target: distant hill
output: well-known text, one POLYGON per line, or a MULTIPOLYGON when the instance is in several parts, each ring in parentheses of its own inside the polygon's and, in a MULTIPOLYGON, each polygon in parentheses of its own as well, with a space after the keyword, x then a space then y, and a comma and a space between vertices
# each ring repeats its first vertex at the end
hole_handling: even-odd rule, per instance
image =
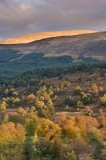
POLYGON ((17 73, 24 72, 37 69, 38 68, 47 68, 65 66, 69 66, 73 64, 74 63, 79 63, 85 61, 93 62, 98 61, 106 61, 106 32, 98 32, 94 33, 90 33, 70 36, 60 36, 43 39, 29 43, 25 44, 1 44, 0 47, 0 73, 5 74, 17 73))
POLYGON ((64 36, 69 36, 82 34, 93 33, 96 31, 88 30, 73 30, 71 31, 63 31, 49 32, 43 32, 39 33, 31 34, 20 36, 14 37, 16 38, 11 38, 0 41, 0 44, 13 44, 28 43, 34 41, 35 41, 47 38, 55 37, 64 36))

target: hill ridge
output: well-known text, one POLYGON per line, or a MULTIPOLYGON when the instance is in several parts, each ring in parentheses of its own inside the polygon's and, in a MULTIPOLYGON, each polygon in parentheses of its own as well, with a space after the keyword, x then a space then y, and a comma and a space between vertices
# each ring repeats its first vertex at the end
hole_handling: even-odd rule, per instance
POLYGON ((17 37, 10 38, 3 40, 0 41, 0 44, 19 44, 23 43, 21 44, 29 43, 35 41, 44 39, 48 38, 57 37, 66 36, 70 36, 84 34, 94 33, 97 31, 87 30, 70 30, 68 31, 59 31, 45 32, 41 32, 33 34, 29 34, 21 36, 17 36, 17 37))

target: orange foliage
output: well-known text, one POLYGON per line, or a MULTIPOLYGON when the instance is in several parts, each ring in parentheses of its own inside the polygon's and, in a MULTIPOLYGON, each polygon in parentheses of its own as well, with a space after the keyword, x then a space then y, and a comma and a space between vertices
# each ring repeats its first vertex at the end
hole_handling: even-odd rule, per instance
POLYGON ((60 138, 61 134, 61 129, 58 124, 56 124, 52 121, 48 119, 41 119, 38 125, 36 131, 37 129, 37 134, 41 137, 43 137, 48 140, 53 140, 59 138, 60 138))

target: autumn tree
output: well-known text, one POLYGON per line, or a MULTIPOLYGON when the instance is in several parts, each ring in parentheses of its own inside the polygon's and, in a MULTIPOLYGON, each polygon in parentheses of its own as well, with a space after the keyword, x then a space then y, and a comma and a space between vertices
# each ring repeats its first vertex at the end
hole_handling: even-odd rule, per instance
POLYGON ((31 106, 31 108, 29 110, 30 113, 36 111, 36 108, 33 106, 31 106))
POLYGON ((59 138, 60 138, 61 134, 61 129, 58 124, 56 124, 52 121, 48 119, 41 119, 39 122, 39 123, 36 129, 36 133, 37 133, 39 137, 43 137, 48 140, 51 141, 53 141, 59 138))
POLYGON ((31 103, 35 101, 35 95, 33 94, 31 94, 27 96, 26 99, 28 103, 31 103))
POLYGON ((81 99, 82 103, 86 105, 87 104, 89 104, 93 102, 93 98, 91 94, 89 93, 85 93, 83 92, 81 96, 81 99))
POLYGON ((106 94, 105 94, 101 97, 100 98, 101 105, 102 103, 105 107, 106 105, 106 94))
POLYGON ((3 112, 7 111, 6 110, 7 103, 5 101, 2 101, 1 105, 0 103, 0 110, 3 112))
POLYGON ((99 91, 98 87, 94 82, 91 87, 91 90, 94 96, 97 96, 99 91))
POLYGON ((82 88, 80 86, 76 86, 74 90, 74 94, 78 95, 81 94, 82 88))
POLYGON ((24 158, 23 151, 23 147, 25 139, 25 130, 23 126, 19 124, 15 125, 14 123, 10 122, 8 124, 4 124, 0 126, 0 152, 4 158, 5 157, 7 160, 9 159, 14 160, 14 159, 18 160, 22 160, 24 158))
POLYGON ((36 96, 35 105, 36 109, 38 112, 39 116, 49 118, 49 119, 53 119, 55 115, 55 110, 53 104, 53 103, 49 94, 47 93, 46 88, 44 85, 43 87, 38 90, 36 96))
POLYGON ((89 142, 92 146, 94 150, 94 154, 95 158, 98 158, 99 155, 98 150, 101 146, 102 148, 103 142, 103 138, 100 131, 94 127, 90 127, 92 128, 89 128, 87 134, 87 138, 89 142))
POLYGON ((26 114, 25 113, 25 110, 21 107, 18 108, 18 113, 22 115, 26 114))
POLYGON ((38 116, 36 115, 37 114, 32 112, 26 116, 25 119, 25 124, 26 132, 28 137, 31 136, 29 137, 34 137, 36 129, 38 122, 38 116))

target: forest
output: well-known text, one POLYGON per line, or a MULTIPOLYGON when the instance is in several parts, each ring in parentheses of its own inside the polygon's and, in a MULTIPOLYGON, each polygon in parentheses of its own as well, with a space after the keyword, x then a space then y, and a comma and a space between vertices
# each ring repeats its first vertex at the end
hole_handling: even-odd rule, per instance
POLYGON ((33 71, 26 72, 22 74, 21 73, 13 77, 0 77, 0 160, 105 160, 106 156, 106 63, 98 63, 84 62, 79 64, 79 63, 69 67, 44 68, 33 71))

